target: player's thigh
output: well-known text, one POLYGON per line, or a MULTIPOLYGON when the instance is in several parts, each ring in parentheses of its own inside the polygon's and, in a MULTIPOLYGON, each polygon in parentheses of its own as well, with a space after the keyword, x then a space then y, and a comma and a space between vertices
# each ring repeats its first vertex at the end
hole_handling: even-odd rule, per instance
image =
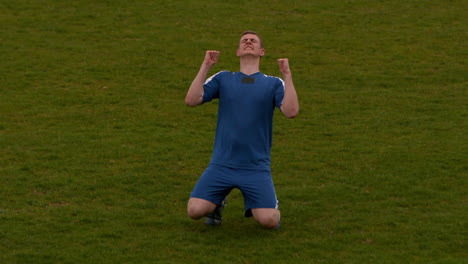
POLYGON ((271 176, 270 172, 261 172, 253 175, 249 178, 242 182, 240 186, 241 191, 244 197, 245 203, 246 216, 251 216, 251 209, 259 208, 278 209, 278 202, 274 185, 271 176))
POLYGON ((203 172, 197 183, 193 189, 190 198, 197 198, 209 201, 215 204, 220 204, 229 193, 234 186, 231 179, 229 175, 226 171, 228 169, 212 164, 203 172))

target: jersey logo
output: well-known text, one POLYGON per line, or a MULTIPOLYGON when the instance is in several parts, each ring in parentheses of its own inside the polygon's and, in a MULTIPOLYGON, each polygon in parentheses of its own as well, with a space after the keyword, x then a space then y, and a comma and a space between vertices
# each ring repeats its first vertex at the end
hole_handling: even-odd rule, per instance
POLYGON ((255 83, 255 78, 249 77, 243 77, 242 79, 242 83, 248 84, 252 84, 255 83))

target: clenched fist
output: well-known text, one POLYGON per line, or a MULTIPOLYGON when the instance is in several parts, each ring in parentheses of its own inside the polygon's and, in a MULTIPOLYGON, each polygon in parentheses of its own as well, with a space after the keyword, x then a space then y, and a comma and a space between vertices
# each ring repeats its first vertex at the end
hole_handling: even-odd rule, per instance
POLYGON ((205 56, 204 61, 203 63, 210 67, 216 64, 218 61, 220 53, 219 51, 211 50, 207 50, 205 56))
POLYGON ((280 72, 284 75, 289 74, 291 73, 288 60, 287 58, 282 58, 277 60, 279 65, 280 72))

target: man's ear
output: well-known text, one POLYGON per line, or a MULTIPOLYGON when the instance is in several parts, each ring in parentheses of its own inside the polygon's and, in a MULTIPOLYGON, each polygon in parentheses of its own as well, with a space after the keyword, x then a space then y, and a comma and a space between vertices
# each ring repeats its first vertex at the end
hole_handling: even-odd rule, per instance
POLYGON ((262 48, 260 54, 261 58, 262 57, 266 54, 266 50, 262 48))

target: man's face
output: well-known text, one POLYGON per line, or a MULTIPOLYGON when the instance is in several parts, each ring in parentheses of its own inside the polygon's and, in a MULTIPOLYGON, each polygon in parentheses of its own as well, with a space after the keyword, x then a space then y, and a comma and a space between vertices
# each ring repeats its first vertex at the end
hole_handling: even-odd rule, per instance
POLYGON ((265 50, 261 47, 261 43, 259 38, 257 35, 253 34, 246 34, 241 37, 239 44, 239 47, 236 53, 239 57, 247 55, 259 56, 260 57, 264 55, 265 54, 265 50))

